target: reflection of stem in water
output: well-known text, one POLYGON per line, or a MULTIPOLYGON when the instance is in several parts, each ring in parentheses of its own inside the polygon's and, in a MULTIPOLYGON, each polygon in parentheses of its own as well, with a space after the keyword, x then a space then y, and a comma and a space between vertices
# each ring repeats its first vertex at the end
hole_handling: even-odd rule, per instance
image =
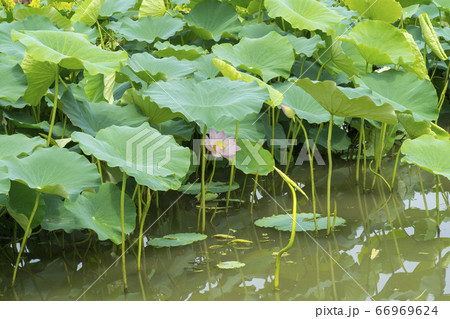
POLYGON ((421 169, 417 166, 416 166, 419 179, 419 181, 421 189, 423 200, 426 212, 427 217, 429 217, 429 212, 424 189, 423 182, 420 170, 421 169))
POLYGON ((332 164, 331 143, 332 136, 333 118, 333 114, 331 114, 330 117, 328 132, 327 146, 328 160, 328 169, 327 190, 327 237, 330 233, 330 229, 331 230, 330 226, 331 208, 331 188, 332 168, 332 164))
POLYGON ((439 190, 440 186, 439 179, 438 175, 435 175, 436 185, 436 215, 437 227, 438 235, 440 232, 440 219, 439 194, 439 190))
MULTIPOLYGON (((363 141, 362 141, 364 126, 364 118, 361 118, 361 122, 359 134, 358 145, 358 150, 356 160, 357 161, 356 166, 356 183, 359 183, 360 167, 360 161, 362 146, 363 141)), ((365 144, 365 141, 364 142, 365 144)))
POLYGON ((206 221, 206 212, 205 195, 206 191, 205 186, 205 177, 206 161, 206 157, 205 140, 207 127, 205 124, 202 137, 201 150, 202 150, 201 155, 201 187, 201 209, 202 215, 201 213, 202 219, 202 233, 206 232, 205 231, 206 221))
POLYGON ((140 271, 138 271, 139 282, 142 296, 143 301, 147 301, 145 290, 144 283, 143 285, 142 275, 140 271))
POLYGON ((316 271, 317 289, 317 295, 318 293, 317 299, 320 300, 321 300, 321 296, 320 279, 320 270, 319 253, 319 245, 316 245, 316 255, 315 253, 316 259, 316 271))
POLYGON ((251 197, 250 211, 250 215, 252 218, 253 214, 253 206, 255 201, 256 195, 256 190, 258 183, 258 176, 259 176, 258 172, 257 172, 254 179, 254 185, 251 197))
POLYGON ((126 182, 127 176, 125 172, 123 174, 122 186, 121 197, 120 204, 121 202, 121 240, 122 240, 121 244, 122 256, 121 255, 122 263, 123 282, 124 284, 124 291, 126 295, 126 293, 128 289, 127 280, 126 269, 125 248, 125 243, 126 245, 125 238, 125 207, 124 209, 125 202, 125 198, 126 182))
POLYGON ((248 176, 249 175, 245 174, 244 182, 243 182, 241 194, 239 200, 239 207, 240 207, 242 203, 242 199, 246 188, 246 185, 248 176))
POLYGON ((328 247, 330 259, 330 271, 332 286, 333 291, 334 299, 336 302, 338 299, 338 295, 337 295, 335 278, 333 261, 332 254, 331 245, 328 239, 328 247))
MULTIPOLYGON (((214 300, 212 289, 211 277, 211 273, 209 263, 209 259, 207 247, 205 241, 202 242, 203 248, 202 254, 203 253, 205 257, 205 262, 207 270, 208 282, 208 289, 210 297, 210 300, 214 300)), ((200 245, 200 248, 202 251, 201 247, 200 245)))
MULTIPOLYGON (((142 213, 142 216, 139 222, 139 236, 138 249, 137 268, 139 272, 141 269, 141 256, 143 249, 143 229, 145 222, 147 214, 148 214, 151 202, 151 197, 150 190, 151 189, 147 188, 147 201, 145 205, 144 209, 142 213)), ((140 202, 139 206, 140 205, 142 204, 141 199, 142 198, 139 198, 140 202)), ((140 196, 142 195, 141 193, 140 196)))

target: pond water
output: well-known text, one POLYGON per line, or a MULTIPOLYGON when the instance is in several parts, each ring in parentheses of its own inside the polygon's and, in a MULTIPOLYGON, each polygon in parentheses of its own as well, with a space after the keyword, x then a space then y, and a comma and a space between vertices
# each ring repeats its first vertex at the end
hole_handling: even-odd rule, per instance
MULTIPOLYGON (((398 181, 392 194, 380 180, 372 192, 363 192, 354 182, 354 163, 337 162, 333 174, 333 197, 336 201, 339 216, 348 221, 327 238, 324 232, 297 233, 294 245, 281 262, 280 291, 274 292, 273 285, 275 262, 274 253, 287 244, 290 233, 255 226, 250 215, 249 204, 254 181, 248 177, 241 207, 229 211, 227 215, 219 210, 212 222, 207 225, 207 240, 182 247, 157 249, 147 245, 144 251, 143 268, 140 274, 136 271, 137 244, 128 251, 127 262, 129 293, 124 296, 122 282, 121 263, 118 257, 120 250, 108 242, 88 239, 87 233, 62 234, 64 232, 40 233, 29 240, 24 256, 27 261, 20 270, 15 290, 7 289, 13 270, 13 249, 6 238, 1 238, 0 281, 0 299, 9 300, 283 300, 450 300, 450 211, 448 201, 450 186, 447 180, 442 179, 443 193, 440 198, 441 223, 439 234, 435 227, 436 209, 434 177, 424 172, 420 173, 424 182, 426 205, 421 190, 416 168, 401 165, 398 172, 398 181), (242 269, 221 270, 215 265, 225 261, 238 261, 246 264, 242 269), (233 244, 229 241, 212 238, 215 234, 230 235, 253 242, 233 244)), ((197 228, 197 205, 193 196, 186 196, 174 203, 180 193, 174 192, 160 198, 161 210, 153 208, 148 220, 150 228, 144 239, 178 232, 195 232, 197 228)), ((287 186, 281 192, 281 180, 270 177, 261 178, 253 213, 253 220, 274 214, 282 214, 291 210, 291 198, 287 186)), ((318 166, 315 171, 320 213, 326 209, 326 166, 318 166)), ((289 175, 310 194, 308 164, 292 168, 289 175)), ((311 212, 311 203, 299 197, 299 212, 311 212)), ((392 160, 383 163, 385 176, 391 176, 392 164, 392 160)), ((238 199, 242 193, 238 189, 233 196, 238 199)), ((369 174, 368 185, 373 180, 369 174)))

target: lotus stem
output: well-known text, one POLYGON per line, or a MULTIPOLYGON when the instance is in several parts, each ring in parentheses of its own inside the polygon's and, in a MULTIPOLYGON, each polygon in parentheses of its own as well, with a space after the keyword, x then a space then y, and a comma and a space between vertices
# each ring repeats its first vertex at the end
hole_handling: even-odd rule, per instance
POLYGON ((296 194, 294 189, 292 185, 287 180, 287 183, 291 191, 293 197, 292 201, 293 209, 292 207, 293 212, 292 217, 292 226, 290 239, 287 245, 282 249, 278 252, 276 259, 275 275, 274 282, 274 286, 275 290, 279 290, 279 284, 280 264, 282 255, 292 247, 295 239, 296 228, 297 202, 296 194))
POLYGON ((18 268, 22 253, 24 251, 28 236, 29 230, 30 232, 32 222, 34 218, 39 204, 40 196, 40 192, 37 192, 35 203, 32 212, 28 221, 22 241, 19 253, 17 257, 13 274, 11 286, 12 287, 14 286, 16 278, 18 268))
POLYGON ((440 216, 439 199, 439 190, 440 186, 439 179, 438 175, 435 175, 436 185, 436 214, 437 230, 439 235, 440 229, 440 216))
POLYGON ((366 155, 365 130, 362 131, 363 137, 362 135, 363 144, 362 142, 363 152, 363 190, 367 189, 366 188, 366 184, 367 168, 367 155, 366 155))
POLYGON ((244 182, 242 188, 241 194, 239 200, 239 206, 241 205, 243 196, 245 191, 247 181, 248 177, 248 175, 245 175, 244 182))
POLYGON ((435 124, 437 124, 441 109, 443 105, 443 103, 445 99, 445 95, 447 91, 449 78, 449 72, 450 68, 448 63, 447 65, 447 69, 445 79, 445 84, 440 96, 438 104, 438 117, 435 122, 435 124))
MULTIPOLYGON (((228 213, 229 205, 229 201, 231 193, 232 184, 234 180, 235 175, 235 171, 236 155, 232 160, 232 164, 231 168, 229 184, 227 195, 226 203, 226 207, 225 212, 228 213)), ((239 122, 240 121, 236 120, 236 128, 235 137, 236 143, 238 140, 239 126, 239 122)))
POLYGON ((96 21, 97 25, 100 38, 100 44, 102 49, 105 49, 104 44, 103 36, 102 34, 101 27, 98 21, 98 20, 96 21))
POLYGON ((419 179, 419 181, 421 189, 423 200, 426 212, 426 214, 429 218, 429 212, 427 203, 425 193, 423 182, 420 170, 421 169, 417 166, 416 166, 419 179))
MULTIPOLYGON (((151 202, 151 197, 150 190, 151 189, 147 188, 147 201, 143 211, 140 220, 139 239, 138 246, 139 244, 138 251, 138 260, 137 267, 138 273, 141 269, 141 255, 143 247, 143 230, 145 222, 146 217, 149 211, 150 206, 151 202)), ((140 201, 139 206, 142 205, 140 201)))
POLYGON ((258 180, 259 174, 257 171, 255 177, 254 181, 254 185, 252 193, 250 209, 250 214, 251 218, 253 214, 253 207, 256 195, 256 189, 258 184, 258 180))
POLYGON ((207 185, 205 193, 207 192, 210 186, 210 184, 211 184, 215 173, 216 163, 216 158, 214 158, 212 172, 209 179, 208 185, 207 185))
POLYGON ((272 108, 271 113, 272 124, 271 141, 271 150, 272 158, 274 155, 274 146, 275 128, 275 110, 276 109, 272 108))
POLYGON ((356 169, 356 183, 359 183, 360 167, 360 160, 362 145, 362 141, 364 126, 364 118, 361 118, 361 123, 359 135, 358 146, 357 158, 356 169))
MULTIPOLYGON (((379 172, 381 168, 381 163, 383 156, 384 150, 385 134, 386 136, 387 124, 385 123, 382 124, 382 129, 380 133, 380 136, 378 140, 377 151, 378 154, 375 155, 375 172, 379 172)), ((372 185, 371 189, 373 189, 375 184, 376 177, 381 175, 379 175, 375 174, 372 181, 372 185)))
POLYGON ((127 176, 125 172, 123 172, 123 177, 121 195, 121 235, 122 243, 121 241, 122 259, 122 270, 123 274, 124 290, 125 294, 128 290, 127 280, 126 269, 125 248, 125 206, 125 198, 126 182, 127 176))
POLYGON ((206 157, 205 140, 206 136, 207 126, 205 125, 204 127, 202 139, 202 148, 201 146, 202 152, 201 158, 202 160, 201 181, 201 200, 202 222, 202 233, 206 232, 205 231, 206 223, 206 214, 205 195, 206 191, 205 186, 205 179, 206 161, 206 157))
POLYGON ((300 120, 300 125, 303 131, 307 148, 309 158, 309 162, 311 179, 312 198, 313 208, 313 214, 314 218, 315 230, 316 234, 318 233, 318 229, 316 211, 315 189, 314 172, 314 162, 313 164, 314 157, 313 159, 314 153, 310 151, 312 150, 310 148, 308 136, 307 132, 304 126, 300 120))
POLYGON ((331 114, 330 117, 328 132, 327 144, 328 162, 328 170, 327 191, 327 237, 330 233, 330 229, 331 230, 330 226, 331 208, 331 187, 332 167, 332 163, 331 142, 332 136, 333 118, 333 114, 331 114))
POLYGON ((320 77, 321 74, 323 69, 328 62, 331 61, 332 58, 331 57, 327 60, 326 60, 324 64, 322 64, 318 72, 317 76, 316 81, 319 81, 320 77))
MULTIPOLYGON (((290 162, 292 157, 294 146, 294 142, 297 138, 299 132, 301 128, 300 125, 302 124, 300 123, 294 126, 292 140, 293 141, 290 147, 289 153, 288 155, 287 162, 284 174, 287 174, 288 170, 290 166, 290 162)), ((281 185, 281 189, 283 189, 285 180, 283 180, 281 185)), ((301 122, 301 120, 299 121, 301 122)))
POLYGON ((58 89, 59 75, 59 71, 58 66, 57 66, 55 78, 55 83, 54 104, 51 115, 51 122, 47 139, 47 147, 51 146, 50 145, 53 129, 55 121, 57 108, 58 96, 58 89))

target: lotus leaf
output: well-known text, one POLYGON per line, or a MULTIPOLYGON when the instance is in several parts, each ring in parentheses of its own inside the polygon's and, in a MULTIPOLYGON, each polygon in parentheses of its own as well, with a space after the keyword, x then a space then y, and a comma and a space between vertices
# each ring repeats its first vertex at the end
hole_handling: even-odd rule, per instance
POLYGON ((373 97, 384 103, 389 103, 397 112, 406 112, 411 113, 417 121, 424 120, 436 120, 438 113, 438 109, 437 105, 438 101, 437 95, 432 83, 427 80, 419 80, 415 75, 410 73, 392 70, 389 70, 384 72, 368 74, 364 75, 359 78, 354 78, 355 83, 361 87, 370 89, 373 97), (397 89, 401 86, 401 90, 397 89))
MULTIPOLYGON (((189 195, 196 195, 201 193, 201 183, 198 183, 190 184, 189 183, 182 186, 177 191, 182 192, 189 195)), ((226 193, 228 190, 229 185, 228 183, 220 182, 212 182, 209 186, 208 191, 214 193, 226 193)), ((232 191, 238 189, 240 187, 238 183, 234 182, 233 181, 231 189, 232 191)))
POLYGON ((216 265, 219 269, 236 269, 243 268, 245 265, 245 263, 243 263, 236 261, 225 261, 227 262, 222 262, 216 265))
POLYGON ((300 37, 296 37, 292 34, 288 34, 284 37, 286 37, 294 48, 296 55, 303 55, 307 57, 311 57, 319 48, 325 47, 325 43, 319 35, 315 35, 310 38, 300 37))
POLYGON ((352 10, 358 11, 361 16, 373 20, 382 20, 389 23, 394 23, 399 19, 402 14, 402 7, 397 1, 393 0, 346 0, 345 2, 348 7, 352 10))
POLYGON ((167 39, 183 29, 184 23, 181 19, 171 17, 166 15, 166 16, 156 18, 151 16, 135 21, 127 17, 125 17, 116 22, 111 22, 107 27, 113 30, 118 37, 122 37, 128 40, 134 40, 143 41, 149 43, 153 43, 157 38, 162 39, 167 39))
MULTIPOLYGON (((279 215, 275 215, 268 217, 263 218, 255 221, 255 225, 261 227, 265 227, 274 228, 280 231, 292 231, 292 214, 281 214, 279 215)), ((312 213, 301 213, 297 214, 296 223, 296 232, 309 231, 315 231, 314 216, 312 213)), ((327 229, 327 217, 317 217, 317 224, 318 230, 322 230, 327 229)), ((337 216, 334 222, 335 227, 341 226, 345 224, 345 219, 338 217, 337 216)))
POLYGON ((0 53, 0 72, 2 76, 0 80, 0 98, 5 99, 13 103, 17 101, 25 92, 27 88, 27 80, 24 73, 18 64, 16 60, 9 56, 0 53))
POLYGON ((194 242, 203 240, 207 238, 207 236, 203 234, 193 233, 178 233, 176 234, 167 235, 161 238, 155 238, 148 241, 149 245, 160 248, 163 247, 172 247, 188 245, 194 243, 194 242))
POLYGON ((32 153, 34 149, 41 146, 45 148, 45 140, 39 137, 28 138, 28 137, 22 134, 16 134, 12 135, 0 135, 0 160, 8 157, 9 156, 17 156, 28 155, 32 153))
POLYGON ((257 142, 252 142, 248 140, 238 141, 238 146, 242 149, 236 153, 236 158, 235 162, 236 168, 240 170, 246 174, 252 174, 267 175, 274 170, 275 162, 273 158, 271 153, 267 150, 263 148, 261 144, 257 142))
POLYGON ((206 40, 214 39, 215 41, 219 41, 221 37, 226 37, 230 36, 234 33, 237 33, 241 26, 238 18, 238 14, 232 6, 226 3, 221 3, 216 0, 206 0, 197 5, 189 14, 185 16, 185 19, 193 31, 196 32, 199 37, 206 40))
POLYGON ((23 21, 31 16, 37 16, 39 15, 47 18, 54 24, 59 28, 69 31, 73 30, 72 24, 70 20, 65 17, 57 10, 53 7, 42 7, 38 8, 30 7, 25 7, 20 9, 19 9, 14 12, 14 16, 15 20, 19 21, 23 21))
POLYGON ((109 17, 115 14, 115 13, 119 13, 124 12, 134 7, 138 0, 123 0, 119 1, 115 0, 105 0, 99 14, 100 17, 109 17))
POLYGON ((287 39, 275 32, 272 32, 261 38, 254 39, 244 38, 237 45, 225 44, 216 45, 212 49, 214 54, 223 60, 227 60, 236 67, 253 73, 259 75, 266 82, 278 76, 288 78, 294 61, 294 56, 293 47, 287 39))
MULTIPOLYGON (((77 227, 77 229, 91 229, 97 233, 100 240, 110 239, 116 244, 122 243, 121 234, 121 206, 120 199, 121 193, 116 185, 109 183, 102 184, 97 193, 85 192, 74 202, 66 200, 64 205, 67 210, 72 214, 73 224, 68 227, 77 227)), ((130 197, 126 194, 124 205, 124 225, 126 235, 135 229, 136 212, 136 208, 130 197)), ((60 219, 60 226, 65 226, 68 224, 60 219)), ((51 225, 55 228, 55 223, 51 225)))
POLYGON ((200 121, 204 123, 209 127, 213 127, 215 123, 225 116, 231 117, 237 120, 241 120, 250 114, 259 112, 263 103, 268 97, 267 91, 261 88, 255 83, 246 83, 240 80, 232 81, 226 78, 216 78, 199 82, 192 79, 184 79, 172 81, 152 83, 146 91, 144 91, 144 95, 149 96, 161 107, 169 107, 173 113, 177 112, 181 113, 190 121, 200 121))
POLYGON ((314 0, 265 0, 264 4, 267 9, 268 15, 273 18, 280 17, 290 23, 293 27, 301 30, 305 29, 310 31, 321 30, 329 33, 333 33, 336 26, 344 17, 340 16, 336 11, 329 9, 326 5, 314 0))
POLYGON ((14 181, 18 181, 25 184, 30 188, 35 189, 41 193, 58 195, 67 198, 70 196, 75 197, 82 191, 87 188, 94 188, 100 186, 100 177, 95 166, 87 161, 87 159, 78 154, 65 149, 61 149, 57 147, 50 148, 39 148, 29 156, 21 159, 13 157, 8 157, 2 161, 8 168, 8 178, 14 181))
POLYGON ((357 117, 370 119, 391 124, 397 124, 397 119, 393 108, 389 103, 384 103, 381 105, 377 105, 368 95, 370 92, 347 88, 340 88, 332 81, 314 82, 308 79, 300 79, 295 83, 309 94, 324 108, 333 115, 344 117, 357 117))
POLYGON ((177 189, 180 185, 179 179, 183 178, 186 174, 190 165, 190 154, 189 149, 182 147, 177 144, 172 136, 161 135, 158 131, 150 127, 147 122, 136 128, 122 126, 113 126, 100 130, 97 134, 95 138, 85 133, 76 132, 72 134, 72 139, 80 143, 80 147, 85 154, 93 154, 95 157, 108 163, 109 167, 118 167, 130 176, 133 176, 140 185, 145 185, 155 190, 160 190, 177 189))
POLYGON ((139 9, 139 17, 143 18, 148 16, 155 17, 159 17, 164 16, 165 12, 166 12, 165 1, 163 0, 143 0, 139 9))
POLYGON ((402 146, 401 151, 405 156, 401 160, 407 163, 416 165, 428 172, 435 175, 441 175, 450 180, 450 161, 448 160, 450 157, 450 140, 448 139, 440 140, 442 139, 437 139, 430 135, 424 135, 413 140, 409 139, 405 141, 402 146))
POLYGON ((72 23, 79 22, 84 22, 91 26, 97 22, 97 18, 100 12, 102 6, 105 0, 85 0, 77 9, 73 16, 71 18, 72 23))
POLYGON ((173 56, 180 60, 184 59, 189 60, 194 60, 200 57, 200 56, 208 53, 209 52, 200 47, 192 45, 173 45, 168 42, 156 42, 154 45, 157 50, 159 51, 155 51, 154 54, 160 57, 169 57, 173 56))

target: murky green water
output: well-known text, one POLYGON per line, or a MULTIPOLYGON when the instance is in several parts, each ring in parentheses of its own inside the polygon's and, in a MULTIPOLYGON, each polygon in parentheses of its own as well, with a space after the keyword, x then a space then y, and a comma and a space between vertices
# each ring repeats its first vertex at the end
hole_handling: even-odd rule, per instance
MULTIPOLYGON (((156 249, 149 246, 145 248, 143 271, 140 276, 136 271, 136 245, 127 253, 129 292, 127 296, 123 295, 121 265, 119 261, 111 267, 120 251, 107 242, 86 239, 86 233, 64 234, 60 231, 49 234, 42 233, 31 238, 25 256, 27 263, 20 269, 15 291, 7 288, 12 274, 13 254, 8 238, 1 238, 0 285, 0 298, 4 300, 146 300, 416 300, 450 300, 450 211, 448 207, 449 182, 442 178, 443 188, 448 191, 440 197, 441 230, 439 235, 432 222, 436 217, 434 178, 423 171, 428 212, 427 216, 416 169, 401 165, 398 185, 392 194, 380 181, 373 192, 363 193, 354 185, 354 166, 341 162, 333 172, 333 187, 339 216, 346 218, 348 222, 327 239, 322 231, 316 238, 313 233, 297 233, 295 243, 288 256, 283 257, 281 266, 280 291, 276 294, 273 288, 275 260, 272 254, 287 243, 290 234, 253 226, 248 207, 253 181, 249 177, 243 198, 247 203, 225 215, 219 212, 207 229, 208 239, 185 247, 156 249), (213 234, 228 234, 240 239, 251 240, 253 244, 232 245, 214 238, 213 234), (244 268, 232 270, 222 270, 215 267, 219 262, 237 260, 246 264, 244 268)), ((170 208, 150 229, 146 236, 158 236, 171 233, 196 231, 198 209, 193 197, 185 197, 170 208)), ((262 179, 253 215, 254 219, 291 210, 291 199, 286 186, 281 195, 279 180, 262 179)), ((319 211, 325 211, 326 167, 316 167, 316 178, 319 196, 319 211)), ((309 176, 306 165, 292 169, 290 176, 305 185, 304 189, 309 190, 309 176)), ((180 193, 160 198, 161 206, 168 207, 180 193)), ((299 203, 300 212, 310 211, 311 204, 300 198, 299 203)), ((149 227, 158 217, 158 212, 154 208, 149 218, 149 227)), ((391 165, 385 163, 385 175, 390 177, 391 165)), ((241 196, 238 190, 234 196, 241 196)))

